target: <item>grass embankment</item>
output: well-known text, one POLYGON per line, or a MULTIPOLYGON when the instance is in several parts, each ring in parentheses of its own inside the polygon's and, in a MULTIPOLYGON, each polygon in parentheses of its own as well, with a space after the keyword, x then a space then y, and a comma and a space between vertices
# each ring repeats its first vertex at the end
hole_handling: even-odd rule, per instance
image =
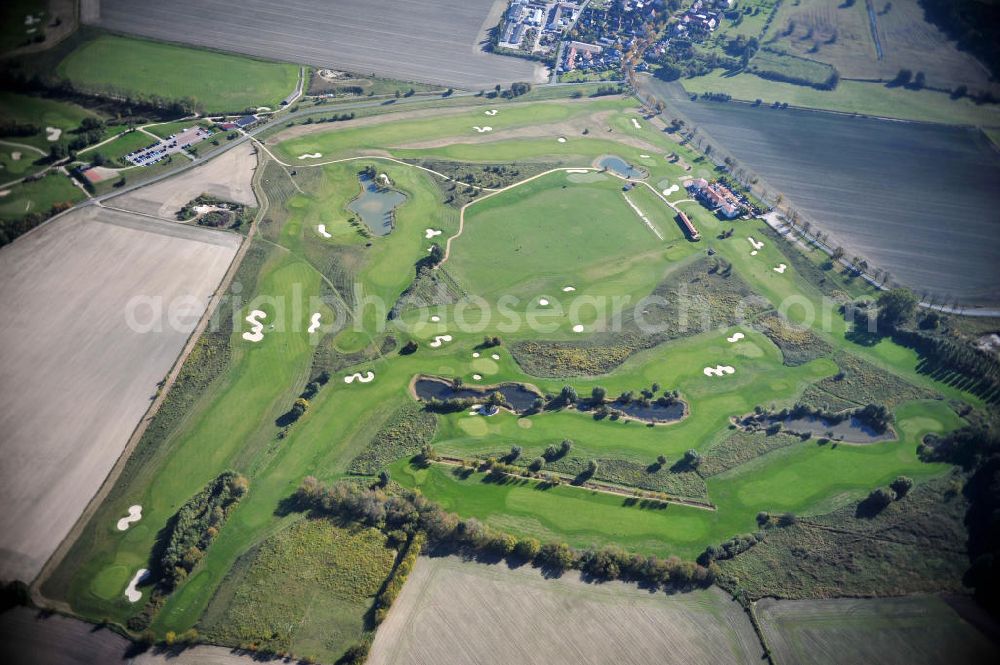
POLYGON ((76 47, 56 68, 56 74, 71 81, 81 90, 107 94, 146 97, 154 95, 171 100, 191 99, 197 109, 207 113, 236 112, 260 106, 277 107, 279 102, 294 90, 298 80, 299 68, 295 65, 257 60, 250 58, 108 34, 99 34, 76 47))
MULTIPOLYGON (((84 118, 101 118, 100 114, 73 103, 44 98, 31 95, 9 92, 0 92, 0 123, 16 123, 20 125, 33 125, 39 128, 39 132, 29 136, 0 135, 3 140, 30 145, 48 153, 50 146, 56 143, 66 144, 76 136, 71 132, 79 127, 84 118), (48 141, 47 126, 62 130, 59 139, 55 141, 48 141)), ((1 146, 6 151, 8 146, 1 146)))

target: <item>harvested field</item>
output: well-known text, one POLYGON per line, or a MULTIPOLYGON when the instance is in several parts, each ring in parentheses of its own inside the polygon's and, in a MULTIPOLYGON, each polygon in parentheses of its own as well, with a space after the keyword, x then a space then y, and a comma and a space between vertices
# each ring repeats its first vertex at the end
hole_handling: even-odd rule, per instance
POLYGON ((110 200, 108 205, 167 219, 176 219, 176 215, 184 205, 203 193, 225 200, 249 206, 256 206, 257 202, 252 190, 251 182, 256 163, 256 148, 252 143, 246 142, 201 165, 191 169, 180 175, 130 192, 110 200))
MULTIPOLYGON (((86 504, 104 480, 176 357, 239 246, 238 236, 144 220, 111 210, 89 207, 73 212, 0 250, 0 306, 7 314, 0 326, 0 356, 6 359, 0 372, 0 452, 7 461, 0 472, 0 499, 7 507, 0 520, 0 578, 30 581, 74 524, 86 504), (129 301, 136 296, 162 300, 165 314, 172 303, 180 303, 180 326, 170 326, 164 316, 161 330, 142 334, 128 326, 129 301)), ((135 309, 136 321, 145 322, 151 307, 135 309)))
POLYGON ((261 0, 246 0, 235 13, 231 3, 220 0, 167 0, 152 6, 132 0, 103 0, 97 25, 108 29, 159 39, 173 40, 277 60, 306 63, 311 65, 474 89, 490 87, 499 82, 541 81, 539 66, 532 61, 483 53, 481 45, 487 38, 486 31, 495 26, 507 2, 492 0, 414 0, 401 7, 396 3, 344 0, 333 4, 319 0, 293 0, 279 5, 261 0))
POLYGON ((433 558, 421 557, 384 623, 379 628, 368 661, 369 665, 559 662, 588 663, 651 663, 676 664, 757 663, 761 658, 760 644, 744 611, 717 589, 668 596, 618 582, 595 584, 583 582, 575 571, 557 579, 546 579, 536 568, 468 563, 452 557, 433 558))
POLYGON ((672 94, 671 86, 656 82, 650 85, 710 136, 710 143, 723 145, 736 159, 753 169, 774 188, 781 190, 793 207, 845 248, 848 256, 861 255, 873 266, 889 271, 895 282, 966 304, 995 304, 1000 298, 996 266, 1000 264, 1000 236, 995 231, 996 207, 1000 199, 1000 157, 981 131, 925 124, 886 121, 804 110, 779 110, 742 104, 692 103, 685 97, 672 94))
POLYGON ((763 631, 777 663, 879 663, 887 665, 954 665, 995 662, 1000 654, 995 645, 964 620, 941 599, 930 595, 899 598, 809 600, 784 600, 764 599, 757 604, 757 612, 763 631))

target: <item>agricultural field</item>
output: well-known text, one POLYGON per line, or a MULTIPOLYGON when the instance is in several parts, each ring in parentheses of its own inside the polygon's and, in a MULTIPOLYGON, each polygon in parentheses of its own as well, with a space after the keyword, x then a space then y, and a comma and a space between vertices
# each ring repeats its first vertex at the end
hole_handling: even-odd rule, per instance
POLYGON ((489 29, 496 25, 505 5, 491 0, 437 2, 424 0, 408 4, 404 11, 394 5, 374 6, 365 0, 340 2, 334 7, 320 0, 297 0, 280 8, 262 0, 245 1, 240 12, 233 12, 229 3, 218 0, 167 0, 137 14, 129 0, 103 0, 97 25, 113 31, 219 49, 280 61, 299 62, 313 66, 470 89, 490 88, 499 82, 540 81, 545 71, 535 63, 522 59, 492 55, 481 50, 489 29))
POLYGON ((836 599, 824 600, 762 600, 757 605, 757 614, 775 661, 779 663, 809 662, 814 663, 874 662, 898 664, 967 663, 995 661, 999 654, 996 646, 940 598, 931 596, 913 596, 900 598, 836 599))
MULTIPOLYGON (((107 34, 99 34, 84 40, 58 63, 54 74, 69 79, 81 90, 139 97, 155 95, 171 100, 190 99, 199 111, 214 113, 237 113, 262 106, 277 107, 280 101, 296 89, 300 68, 290 64, 271 62, 107 34)), ((108 3, 103 3, 102 13, 108 12, 108 3)), ((130 11, 129 16, 134 20, 141 17, 130 11)), ((157 9, 149 6, 141 14, 157 9)))
POLYGON ((691 102, 672 93, 671 87, 650 81, 650 88, 666 96, 678 111, 700 127, 712 144, 721 145, 734 157, 754 170, 768 185, 782 191, 790 206, 830 235, 834 245, 842 245, 850 256, 863 256, 873 266, 890 272, 894 281, 936 297, 968 304, 994 304, 999 294, 991 269, 1000 255, 990 221, 996 201, 994 183, 1000 176, 1000 158, 980 130, 910 123, 901 123, 806 111, 708 102, 691 102), (950 218, 963 220, 942 238, 941 220, 950 218), (860 190, 865 197, 844 196, 860 190))
MULTIPOLYGON (((948 433, 964 425, 962 403, 983 410, 982 399, 923 374, 919 355, 887 338, 859 340, 815 272, 823 269, 769 232, 762 219, 723 221, 687 196, 685 178, 714 176, 713 162, 665 132, 665 119, 644 117, 630 97, 514 101, 471 97, 329 124, 274 123, 254 138, 178 177, 176 192, 160 183, 105 200, 105 205, 166 217, 203 191, 245 193, 253 160, 252 194, 259 211, 252 241, 217 314, 107 495, 58 564, 34 588, 83 617, 108 620, 135 635, 209 641, 334 662, 374 626, 365 617, 395 555, 385 542, 401 542, 406 535, 385 525, 385 493, 416 491, 472 526, 582 549, 606 545, 688 563, 732 537, 766 531, 762 548, 796 526, 761 525, 760 512, 811 519, 854 509, 870 492, 904 474, 915 482, 914 494, 893 503, 906 507, 919 490, 948 476, 951 466, 923 461, 916 451, 926 435, 948 433), (711 457, 734 436, 735 419, 762 408, 791 406, 816 390, 837 397, 839 376, 856 399, 893 390, 891 433, 876 440, 783 435, 783 443, 710 465, 711 457), (139 568, 158 569, 165 527, 180 521, 179 508, 230 469, 247 479, 246 494, 193 553, 173 587, 153 578, 128 586, 139 568), (542 408, 486 415, 464 404, 449 410, 414 400, 420 374, 480 387, 519 382, 540 394, 542 408), (318 483, 384 487, 363 496, 368 525, 315 519, 298 489, 309 475, 318 483), (682 402, 674 420, 657 424, 547 398, 574 392, 585 400, 602 389, 610 400, 625 392, 682 402), (489 474, 458 463, 507 456, 516 444, 515 474, 535 458, 561 481, 489 474), (699 243, 683 237, 675 219, 682 210, 701 233, 699 243), (141 520, 122 531, 114 526, 141 505, 141 520), (412 459, 428 443, 439 461, 412 459)), ((602 659, 599 637, 636 663, 667 653, 684 662, 758 661, 760 649, 739 606, 716 589, 669 595, 614 583, 591 585, 574 577, 546 581, 534 568, 476 567, 450 559, 420 559, 392 609, 379 604, 373 662, 391 662, 429 648, 469 656, 468 630, 454 647, 445 639, 414 634, 474 614, 456 601, 416 623, 436 597, 522 608, 525 593, 538 598, 538 618, 506 609, 501 615, 519 623, 495 632, 498 648, 522 648, 510 635, 540 635, 532 649, 563 653, 588 638, 596 641, 578 653, 602 659), (530 628, 551 617, 579 627, 557 639, 530 628)), ((880 580, 871 579, 862 593, 881 593, 880 580)), ((852 285, 852 296, 871 296, 875 291, 852 285)))
POLYGON ((0 422, 5 433, 2 449, 7 458, 25 461, 4 466, 3 501, 12 508, 3 518, 0 575, 6 578, 32 579, 68 532, 109 472, 194 327, 166 328, 154 336, 129 325, 125 315, 138 288, 149 298, 188 299, 182 322, 198 316, 234 257, 238 244, 237 238, 204 230, 142 224, 129 215, 92 207, 66 215, 0 250, 4 275, 0 304, 18 315, 5 319, 2 329, 5 383, 21 387, 16 391, 4 391, 0 405, 0 422), (60 307, 53 307, 48 294, 73 293, 60 307), (153 266, 170 265, 170 271, 156 271, 153 266))
POLYGON ((571 653, 575 662, 594 664, 610 662, 633 664, 659 662, 671 664, 754 663, 761 659, 761 648, 749 620, 741 607, 716 589, 669 596, 655 594, 618 582, 590 584, 573 572, 556 579, 546 579, 538 570, 465 562, 453 557, 421 558, 386 622, 380 627, 367 662, 371 665, 401 665, 432 662, 447 665, 471 662, 489 653, 488 662, 560 662, 571 653), (479 637, 469 642, 470 633, 479 637))

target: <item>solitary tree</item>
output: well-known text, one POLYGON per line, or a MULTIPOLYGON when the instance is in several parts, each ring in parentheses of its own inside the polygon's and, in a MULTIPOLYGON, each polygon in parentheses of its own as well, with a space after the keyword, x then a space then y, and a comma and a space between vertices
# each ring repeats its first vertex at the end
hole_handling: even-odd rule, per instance
POLYGON ((900 476, 890 483, 890 487, 895 494, 897 500, 901 499, 907 495, 913 485, 913 480, 906 476, 900 476))

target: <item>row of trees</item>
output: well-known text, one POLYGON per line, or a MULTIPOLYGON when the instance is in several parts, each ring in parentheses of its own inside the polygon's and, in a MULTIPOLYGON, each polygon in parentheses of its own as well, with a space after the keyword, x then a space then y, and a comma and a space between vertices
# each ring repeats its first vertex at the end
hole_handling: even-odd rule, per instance
POLYGON ((542 543, 535 538, 519 538, 487 527, 474 518, 464 519, 447 512, 418 493, 406 489, 390 495, 382 490, 346 483, 325 486, 312 477, 306 477, 294 496, 300 507, 356 521, 385 530, 425 535, 429 543, 441 549, 458 551, 474 556, 504 557, 519 563, 529 563, 556 573, 575 568, 592 577, 605 580, 618 579, 637 581, 656 587, 683 589, 710 585, 715 580, 715 570, 673 557, 666 559, 630 554, 617 547, 593 548, 581 551, 559 542, 542 543))

